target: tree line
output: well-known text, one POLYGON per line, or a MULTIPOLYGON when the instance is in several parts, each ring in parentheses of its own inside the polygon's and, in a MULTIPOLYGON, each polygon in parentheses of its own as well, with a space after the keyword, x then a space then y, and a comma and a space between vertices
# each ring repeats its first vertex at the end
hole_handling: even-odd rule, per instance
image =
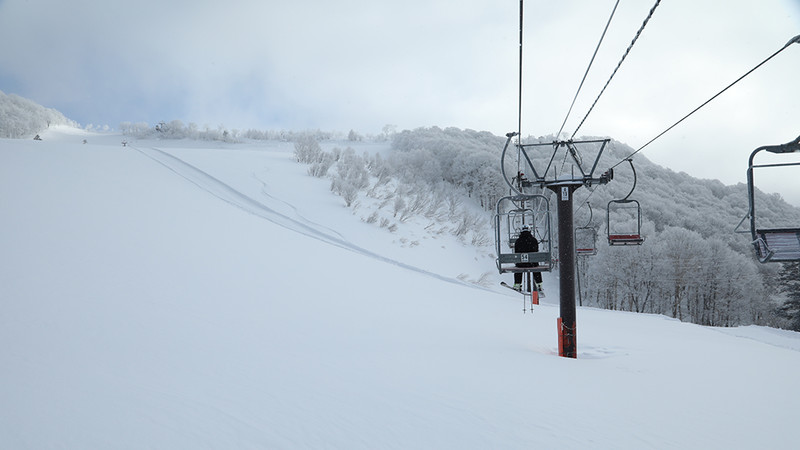
POLYGON ((0 91, 0 138, 30 138, 54 125, 78 126, 75 122, 68 119, 61 113, 54 109, 44 107, 32 101, 14 94, 6 94, 0 91))

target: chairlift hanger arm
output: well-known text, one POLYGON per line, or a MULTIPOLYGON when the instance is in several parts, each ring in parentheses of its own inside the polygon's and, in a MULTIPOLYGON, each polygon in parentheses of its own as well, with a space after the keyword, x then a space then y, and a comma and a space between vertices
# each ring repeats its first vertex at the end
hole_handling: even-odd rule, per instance
POLYGON ((785 144, 776 145, 770 146, 765 146, 758 148, 769 152, 779 154, 785 153, 800 152, 800 135, 795 139, 785 144))
MULTIPOLYGON (((524 193, 519 191, 508 178, 505 169, 505 160, 508 148, 513 138, 520 133, 514 132, 510 132, 506 134, 507 140, 504 146, 501 156, 501 173, 504 180, 511 190, 514 193, 518 195, 525 195, 524 193)), ((537 173, 532 163, 524 150, 519 146, 523 150, 522 152, 529 166, 533 172, 536 182, 542 182, 542 180, 537 173)))
POLYGON ((588 206, 589 210, 589 218, 584 228, 589 228, 591 225, 592 220, 593 216, 593 211, 590 203, 588 201, 584 203, 588 206))
MULTIPOLYGON (((800 135, 795 139, 785 144, 761 146, 755 149, 751 154, 749 158, 748 173, 750 174, 755 166, 754 166, 753 162, 756 154, 762 151, 767 151, 771 153, 778 154, 800 152, 800 135)), ((800 35, 796 38, 800 39, 800 35)), ((775 165, 781 165, 780 163, 775 165)))
POLYGON ((508 147, 512 139, 520 133, 514 132, 510 132, 506 134, 507 140, 503 148, 501 156, 501 162, 500 167, 503 178, 506 183, 515 194, 521 194, 509 179, 506 173, 505 168, 505 158, 508 147))
POLYGON ((635 168, 632 161, 632 158, 628 158, 627 161, 628 161, 633 172, 633 184, 631 189, 629 193, 622 199, 617 201, 618 202, 626 202, 630 201, 629 198, 634 191, 636 187, 637 181, 637 177, 635 168))

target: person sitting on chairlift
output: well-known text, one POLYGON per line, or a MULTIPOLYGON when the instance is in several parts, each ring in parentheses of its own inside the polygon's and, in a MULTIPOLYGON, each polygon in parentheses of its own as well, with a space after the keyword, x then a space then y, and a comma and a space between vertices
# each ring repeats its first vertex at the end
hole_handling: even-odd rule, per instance
POLYGON ((523 172, 519 171, 515 179, 519 188, 523 188, 528 186, 529 184, 529 180, 528 180, 523 172))
MULTIPOLYGON (((519 237, 515 240, 514 247, 515 253, 522 253, 539 252, 539 245, 538 240, 532 235, 529 225, 523 225, 519 237)), ((514 272, 514 289, 521 291, 523 274, 522 272, 514 272)), ((533 272, 536 290, 542 291, 542 276, 540 272, 533 272)), ((534 262, 532 263, 517 263, 516 267, 538 267, 538 263, 534 262)))

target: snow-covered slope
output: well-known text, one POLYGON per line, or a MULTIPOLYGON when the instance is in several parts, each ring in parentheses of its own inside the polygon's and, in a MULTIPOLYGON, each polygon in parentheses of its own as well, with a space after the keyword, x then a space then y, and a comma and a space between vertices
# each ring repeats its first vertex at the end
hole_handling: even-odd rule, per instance
POLYGON ((459 281, 459 275, 491 270, 491 263, 454 240, 421 240, 413 247, 401 245, 402 235, 415 233, 410 224, 394 233, 362 222, 330 192, 328 182, 306 176, 305 167, 293 162, 290 143, 222 144, 186 141, 137 141, 124 148, 118 135, 74 135, 53 129, 40 141, 0 140, 0 249, 0 362, 0 448, 794 448, 793 428, 800 394, 792 388, 800 365, 800 335, 757 327, 713 330, 656 316, 578 308, 578 360, 555 357, 557 305, 545 304, 524 315, 519 298, 503 288, 488 289, 459 281))

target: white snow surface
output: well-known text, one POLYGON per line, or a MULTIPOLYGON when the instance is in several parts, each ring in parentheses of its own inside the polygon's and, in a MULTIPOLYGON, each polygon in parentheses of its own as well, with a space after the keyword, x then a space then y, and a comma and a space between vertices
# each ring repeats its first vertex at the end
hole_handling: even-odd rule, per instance
POLYGON ((329 190, 329 181, 306 176, 306 166, 294 162, 291 143, 259 142, 233 144, 187 141, 135 141, 123 148, 123 137, 57 129, 42 134, 44 141, 0 140, 0 362, 0 449, 99 448, 194 449, 198 448, 357 449, 704 448, 794 448, 800 393, 794 386, 800 369, 800 334, 754 326, 729 329, 702 327, 659 316, 577 308, 578 359, 557 357, 555 277, 546 276, 547 302, 524 314, 520 297, 496 284, 502 277, 492 276, 492 289, 465 282, 495 268, 483 249, 470 248, 447 236, 427 238, 420 223, 401 224, 395 233, 364 221, 329 190))

